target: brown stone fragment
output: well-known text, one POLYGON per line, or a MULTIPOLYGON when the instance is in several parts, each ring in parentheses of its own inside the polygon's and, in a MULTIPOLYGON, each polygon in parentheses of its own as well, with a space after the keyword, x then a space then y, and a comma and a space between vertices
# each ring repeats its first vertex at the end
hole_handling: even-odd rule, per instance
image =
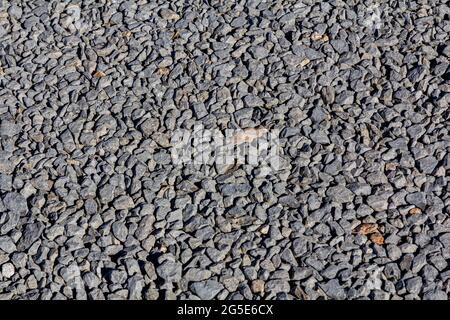
POLYGON ((367 235, 378 231, 378 227, 376 224, 372 223, 362 223, 356 227, 354 231, 359 234, 363 235, 367 235))
POLYGON ((126 38, 130 38, 132 34, 132 32, 130 31, 124 31, 123 33, 122 31, 122 36, 126 38))
POLYGON ((262 136, 266 133, 268 132, 268 130, 264 128, 248 128, 241 131, 236 132, 234 135, 232 140, 235 145, 238 145, 245 142, 251 142, 256 139, 262 136))
POLYGON ((321 35, 317 33, 313 33, 311 36, 311 40, 314 41, 322 41, 324 42, 329 41, 329 37, 328 36, 324 34, 325 35, 321 35))
POLYGON ((370 234, 370 240, 374 243, 380 245, 384 244, 384 238, 381 233, 377 232, 370 234))
POLYGON ((97 71, 94 73, 94 77, 99 78, 104 77, 105 75, 105 73, 101 71, 97 71))
POLYGON ((310 59, 306 58, 300 62, 300 66, 303 67, 310 63, 310 59))
POLYGON ((263 280, 257 279, 255 280, 253 280, 251 285, 251 289, 253 293, 262 293, 264 292, 264 288, 265 284, 263 280))
POLYGON ((385 170, 387 171, 391 171, 396 170, 397 166, 397 164, 395 163, 386 163, 385 166, 385 170))
POLYGON ((414 207, 416 208, 413 208, 409 210, 409 214, 414 215, 420 214, 422 212, 420 208, 414 207))
POLYGON ((164 76, 169 74, 170 72, 170 70, 168 68, 164 67, 160 68, 159 68, 156 73, 161 76, 164 76))

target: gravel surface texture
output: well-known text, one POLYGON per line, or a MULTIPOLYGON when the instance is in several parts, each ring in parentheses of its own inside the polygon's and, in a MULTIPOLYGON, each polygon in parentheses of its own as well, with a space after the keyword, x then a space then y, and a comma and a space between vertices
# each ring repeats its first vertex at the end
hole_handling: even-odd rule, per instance
MULTIPOLYGON (((450 287, 450 134, 450 8, 447 0, 350 1, 164 1, 160 0, 122 1, 32 1, 2 0, 0 4, 0 299, 449 299, 450 287), (244 162, 233 166, 206 161, 203 165, 176 164, 171 157, 173 133, 180 129, 192 130, 200 124, 209 130, 248 129, 279 131, 280 168, 264 176, 262 168, 244 162)), ((258 139, 261 131, 244 131, 236 143, 258 139)))

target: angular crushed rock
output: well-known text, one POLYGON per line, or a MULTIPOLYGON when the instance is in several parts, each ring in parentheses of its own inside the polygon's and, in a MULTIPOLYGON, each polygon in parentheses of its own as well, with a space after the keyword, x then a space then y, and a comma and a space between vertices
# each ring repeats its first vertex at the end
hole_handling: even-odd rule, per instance
POLYGON ((189 6, 178 0, 88 2, 3 1, 0 24, 0 297, 10 299, 314 299, 447 300, 449 296, 450 198, 448 174, 450 170, 450 26, 448 1, 242 1, 195 1, 189 6), (250 128, 279 133, 280 168, 272 172, 265 166, 214 163, 208 160, 199 167, 190 163, 178 164, 172 162, 173 136, 180 129, 193 130, 200 125, 212 130, 247 129, 239 138, 246 140, 250 128), (360 225, 373 226, 365 233, 360 225))

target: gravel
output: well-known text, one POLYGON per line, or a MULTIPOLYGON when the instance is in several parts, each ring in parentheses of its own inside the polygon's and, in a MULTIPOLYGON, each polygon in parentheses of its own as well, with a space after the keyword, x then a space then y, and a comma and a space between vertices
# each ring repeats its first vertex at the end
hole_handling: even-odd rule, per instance
MULTIPOLYGON (((450 7, 445 0, 402 1, 194 1, 189 5, 182 1, 97 1, 69 2, 5 1, 0 11, 0 297, 8 299, 221 299, 309 299, 449 300, 450 197, 448 175, 450 168, 450 7), (277 133, 278 156, 264 153, 267 163, 254 165, 245 156, 232 163, 218 163, 198 152, 192 162, 175 163, 173 156, 178 145, 173 138, 182 130, 197 134, 198 127, 209 130, 214 140, 232 129, 239 130, 231 141, 238 153, 268 133, 277 133)), ((214 145, 193 139, 191 147, 220 155, 214 145)))
POLYGON ((190 286, 190 290, 198 297, 203 300, 209 300, 214 299, 217 295, 224 287, 224 285, 214 280, 207 280, 205 281, 197 282, 193 282, 190 286))

